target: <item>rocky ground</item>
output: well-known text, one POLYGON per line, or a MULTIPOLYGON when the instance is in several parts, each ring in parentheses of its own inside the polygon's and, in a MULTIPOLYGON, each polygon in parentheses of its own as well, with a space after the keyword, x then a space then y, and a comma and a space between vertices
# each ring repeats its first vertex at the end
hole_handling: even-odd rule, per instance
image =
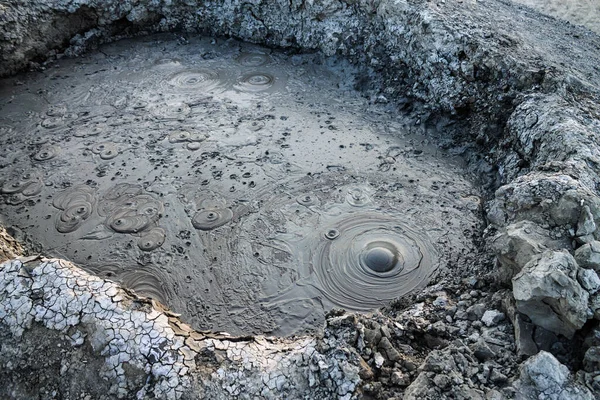
POLYGON ((599 149, 600 115, 599 36, 582 28, 566 25, 503 1, 387 2, 366 1, 181 3, 66 1, 3 3, 0 24, 1 73, 8 75, 24 68, 45 68, 47 56, 73 55, 115 36, 155 30, 203 31, 276 46, 310 49, 341 55, 365 68, 362 89, 375 100, 396 102, 428 125, 450 120, 456 149, 462 149, 474 170, 493 178, 482 182, 491 195, 486 203, 486 249, 496 260, 489 270, 465 280, 443 280, 370 316, 330 311, 322 337, 280 338, 236 337, 193 331, 169 311, 60 260, 14 259, 1 266, 0 302, 2 382, 2 397, 16 398, 102 398, 106 396, 176 398, 212 397, 365 398, 506 398, 593 399, 600 393, 600 278, 600 248, 599 149), (89 385, 86 376, 99 374, 106 379, 89 385))
POLYGON ((582 25, 597 33, 600 33, 600 4, 593 0, 516 0, 515 3, 523 4, 544 14, 552 16, 558 19, 566 20, 573 24, 582 25))

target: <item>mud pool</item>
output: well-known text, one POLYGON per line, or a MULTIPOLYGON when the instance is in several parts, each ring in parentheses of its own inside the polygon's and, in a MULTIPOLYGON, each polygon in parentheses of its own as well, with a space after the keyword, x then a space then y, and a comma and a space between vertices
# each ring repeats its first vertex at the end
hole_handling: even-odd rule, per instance
POLYGON ((198 329, 244 333, 295 334, 321 329, 326 311, 336 308, 358 311, 372 310, 422 287, 441 274, 457 273, 462 255, 474 253, 473 235, 481 229, 480 196, 457 158, 440 147, 443 126, 432 133, 385 104, 374 104, 353 90, 358 74, 346 61, 320 55, 285 53, 224 39, 160 35, 109 44, 82 59, 64 60, 44 72, 20 75, 0 82, 0 132, 3 142, 0 170, 1 193, 0 222, 34 251, 71 260, 86 269, 163 302, 198 329))

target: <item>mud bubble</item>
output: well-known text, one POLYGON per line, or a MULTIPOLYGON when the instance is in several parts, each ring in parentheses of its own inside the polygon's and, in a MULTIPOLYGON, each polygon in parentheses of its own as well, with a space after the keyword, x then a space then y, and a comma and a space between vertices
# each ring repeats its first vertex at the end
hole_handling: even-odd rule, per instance
POLYGON ((347 309, 356 311, 373 309, 414 290, 424 285, 439 266, 438 252, 428 238, 411 227, 406 226, 390 217, 374 213, 363 213, 339 219, 333 228, 326 230, 325 237, 320 235, 311 259, 321 292, 332 302, 347 309))

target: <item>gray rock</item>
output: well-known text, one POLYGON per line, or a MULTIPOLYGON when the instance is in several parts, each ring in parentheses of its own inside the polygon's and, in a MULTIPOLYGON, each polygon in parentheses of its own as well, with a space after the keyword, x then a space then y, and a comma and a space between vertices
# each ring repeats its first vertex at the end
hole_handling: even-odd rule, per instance
POLYGON ((563 365, 550 353, 541 350, 538 354, 525 361, 521 367, 521 378, 524 382, 529 383, 539 392, 547 394, 561 393, 569 377, 569 371, 567 367, 563 365))
POLYGON ((590 308, 593 314, 593 318, 597 320, 600 320, 600 293, 597 293, 591 296, 590 295, 589 304, 590 308))
POLYGON ((588 300, 589 295, 580 285, 577 281, 577 264, 571 255, 565 251, 547 251, 527 264, 520 273, 513 278, 513 294, 517 302, 517 309, 531 319, 533 323, 555 333, 571 338, 576 330, 580 329, 587 320, 588 300))
POLYGON ((573 400, 593 400, 594 396, 587 387, 579 383, 570 380, 570 374, 568 368, 560 363, 552 354, 541 350, 537 355, 531 357, 521 365, 521 375, 519 380, 514 383, 516 394, 515 398, 520 400, 537 399, 560 400, 566 399, 573 400))
POLYGON ((577 275, 578 280, 581 286, 591 294, 593 294, 600 290, 600 278, 594 270, 590 269, 580 268, 577 275))
POLYGON ((584 367, 585 371, 589 372, 593 372, 600 373, 600 346, 593 346, 588 349, 585 354, 583 362, 584 367))
POLYGON ((485 312, 486 305, 482 304, 475 304, 467 308, 466 313, 467 319, 471 321, 476 321, 481 320, 485 312))
POLYGON ((475 356, 479 361, 484 362, 489 360, 495 357, 496 355, 493 350, 489 347, 485 341, 480 338, 476 343, 471 346, 472 351, 475 356))
POLYGON ((577 223, 581 214, 580 197, 576 190, 569 190, 563 194, 556 204, 550 209, 550 216, 557 225, 564 225, 571 226, 577 223))
POLYGON ((577 237, 592 235, 596 230, 596 225, 592 214, 589 206, 585 205, 582 210, 578 221, 576 235, 577 237))
POLYGON ((401 359, 401 357, 398 351, 396 350, 387 337, 383 337, 380 341, 378 345, 378 347, 381 352, 388 360, 393 361, 397 361, 401 359))
POLYGON ((520 356, 530 356, 538 353, 538 348, 533 338, 535 326, 531 322, 527 322, 522 315, 517 313, 514 323, 515 333, 515 338, 517 349, 517 354, 520 356))
POLYGON ((577 249, 575 252, 575 258, 580 267, 592 269, 596 271, 600 271, 600 241, 592 241, 592 242, 585 244, 577 249))
POLYGON ((508 281, 521 270, 523 266, 527 263, 535 256, 542 253, 548 249, 558 249, 563 247, 564 243, 557 241, 551 239, 549 231, 530 221, 520 221, 506 227, 502 232, 495 236, 492 240, 492 246, 495 253, 502 268, 499 278, 504 281, 508 281))
POLYGON ((488 327, 494 326, 505 319, 505 314, 499 311, 495 310, 486 310, 481 319, 482 322, 488 327))

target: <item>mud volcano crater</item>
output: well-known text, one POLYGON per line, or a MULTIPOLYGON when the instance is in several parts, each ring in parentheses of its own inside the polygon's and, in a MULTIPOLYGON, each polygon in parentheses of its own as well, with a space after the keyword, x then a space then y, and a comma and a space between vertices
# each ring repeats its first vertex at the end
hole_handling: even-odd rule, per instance
POLYGON ((467 179, 462 160, 442 149, 438 143, 444 132, 414 124, 414 117, 397 113, 392 105, 374 104, 354 89, 360 76, 356 68, 342 59, 313 53, 286 52, 250 45, 231 39, 187 35, 184 43, 174 34, 165 34, 118 41, 76 59, 60 61, 47 71, 9 78, 3 82, 2 125, 7 160, 2 172, 3 222, 12 232, 22 232, 42 253, 71 260, 89 271, 117 281, 140 294, 158 299, 199 329, 227 331, 238 334, 261 333, 290 334, 322 330, 325 312, 337 307, 355 311, 370 311, 424 287, 436 273, 452 273, 447 266, 476 249, 470 237, 481 230, 478 189, 467 179))
POLYGON ((70 398, 87 395, 146 398, 248 397, 379 398, 593 398, 599 392, 600 316, 600 214, 599 179, 600 85, 598 35, 498 0, 427 2, 382 1, 164 2, 53 2, 1 4, 0 126, 3 148, 0 169, 0 221, 32 257, 18 258, 19 246, 2 231, 1 253, 12 260, 0 266, 0 324, 2 379, 12 397, 27 398, 41 390, 70 398), (40 389, 29 380, 39 347, 60 341, 62 354, 47 352, 40 389), (107 386, 91 383, 77 359, 94 359, 107 386), (36 259, 36 253, 57 259, 36 259))

